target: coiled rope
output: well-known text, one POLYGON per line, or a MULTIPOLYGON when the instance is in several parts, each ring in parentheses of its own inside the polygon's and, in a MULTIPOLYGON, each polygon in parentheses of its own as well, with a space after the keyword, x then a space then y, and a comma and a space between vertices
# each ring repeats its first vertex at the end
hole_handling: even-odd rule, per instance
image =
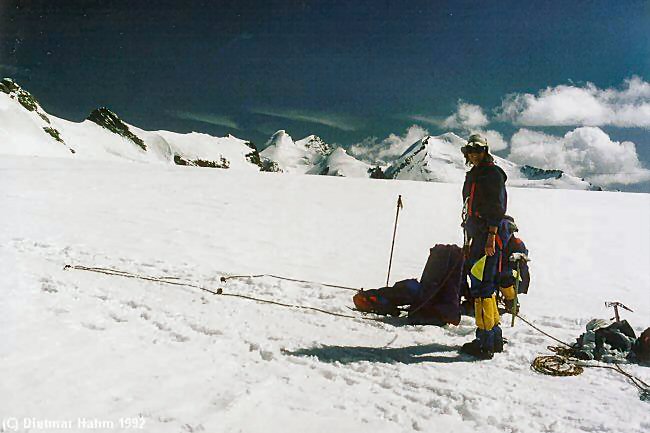
POLYGON ((538 372, 546 375, 559 376, 575 376, 580 374, 584 371, 582 367, 569 361, 568 359, 561 356, 553 355, 551 356, 539 356, 534 359, 531 365, 531 368, 538 372))
POLYGON ((550 346, 546 347, 557 355, 548 356, 539 356, 534 359, 531 365, 532 369, 542 374, 561 377, 572 376, 576 376, 582 373, 585 368, 599 368, 612 370, 623 375, 638 389, 639 397, 642 401, 650 401, 650 385, 639 378, 625 371, 618 362, 613 362, 614 366, 606 365, 595 365, 580 361, 577 357, 575 349, 565 343, 550 336, 548 336, 568 347, 556 346, 550 346))

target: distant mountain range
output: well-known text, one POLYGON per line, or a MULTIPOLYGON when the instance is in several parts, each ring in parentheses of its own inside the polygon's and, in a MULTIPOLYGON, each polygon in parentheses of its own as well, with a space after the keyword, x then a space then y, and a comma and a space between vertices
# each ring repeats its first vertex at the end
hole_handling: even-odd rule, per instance
MULTIPOLYGON (((196 132, 183 134, 166 131, 147 131, 127 123, 108 108, 96 108, 82 123, 73 122, 53 116, 45 112, 35 97, 9 78, 0 81, 0 153, 5 154, 90 159, 116 159, 152 163, 161 163, 226 169, 300 174, 442 182, 462 182, 467 168, 459 148, 465 144, 464 139, 452 133, 425 137, 414 143, 400 157, 382 167, 360 160, 349 154, 344 148, 330 145, 318 136, 312 135, 296 141, 284 130, 277 131, 268 141, 261 152, 249 141, 232 136, 218 137, 196 132)), ((508 174, 510 186, 593 190, 599 189, 584 180, 558 170, 545 170, 528 166, 521 166, 499 157, 495 157, 498 165, 508 174)))

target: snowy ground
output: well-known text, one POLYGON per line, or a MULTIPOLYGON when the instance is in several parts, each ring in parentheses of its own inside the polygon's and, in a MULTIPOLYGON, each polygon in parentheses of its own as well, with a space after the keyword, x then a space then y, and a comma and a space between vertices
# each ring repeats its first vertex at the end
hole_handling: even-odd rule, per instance
MULTIPOLYGON (((490 362, 474 362, 456 353, 461 344, 473 337, 473 321, 465 317, 459 327, 435 328, 347 318, 212 295, 196 289, 63 269, 64 264, 109 267, 147 275, 176 277, 206 287, 350 314, 351 290, 263 278, 219 283, 224 274, 273 273, 318 282, 368 288, 384 284, 397 195, 402 194, 405 206, 401 215, 391 281, 420 275, 430 247, 437 243, 461 243, 459 185, 310 176, 239 173, 234 171, 125 163, 3 156, 0 160, 0 342, 0 431, 13 431, 15 418, 19 431, 62 431, 53 427, 28 429, 31 422, 71 422, 71 431, 85 431, 78 422, 104 422, 104 427, 93 431, 124 431, 133 417, 137 432, 398 432, 402 431, 505 432, 647 432, 650 428, 650 404, 640 401, 633 385, 611 370, 588 369, 578 377, 560 378, 539 375, 530 369, 530 362, 553 342, 520 322, 513 328, 503 327, 510 344, 490 362)), ((533 259, 531 293, 523 298, 522 314, 560 339, 573 341, 592 317, 611 317, 603 301, 619 300, 636 311, 624 314, 638 332, 649 326, 650 296, 650 195, 510 188, 510 213, 516 217, 533 259)), ((649 382, 650 368, 630 365, 626 369, 649 382)))

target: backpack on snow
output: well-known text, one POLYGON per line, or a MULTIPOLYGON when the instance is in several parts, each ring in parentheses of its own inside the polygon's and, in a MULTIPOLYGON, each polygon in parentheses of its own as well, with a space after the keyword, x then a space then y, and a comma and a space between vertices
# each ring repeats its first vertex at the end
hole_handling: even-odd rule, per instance
POLYGON ((449 323, 457 325, 460 321, 460 297, 459 286, 462 264, 462 251, 459 246, 439 244, 432 248, 420 279, 409 279, 396 282, 393 286, 359 291, 352 299, 358 311, 397 316, 403 311, 407 311, 410 323, 442 325, 449 323))

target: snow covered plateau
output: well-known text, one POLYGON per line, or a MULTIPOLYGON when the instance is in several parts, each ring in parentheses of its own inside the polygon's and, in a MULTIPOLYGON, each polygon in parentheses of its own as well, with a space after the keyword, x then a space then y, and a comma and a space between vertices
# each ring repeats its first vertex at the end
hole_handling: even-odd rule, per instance
MULTIPOLYGON (((518 320, 514 328, 505 323, 506 350, 490 361, 473 361, 456 350, 473 337, 474 321, 466 316, 458 327, 406 326, 397 319, 377 321, 349 310, 352 291, 323 284, 371 288, 384 284, 398 194, 405 200, 398 227, 391 281, 418 276, 434 243, 460 243, 460 184, 311 176, 300 176, 158 164, 5 155, 0 158, 0 288, 0 372, 0 413, 4 431, 14 431, 6 419, 17 420, 18 431, 62 431, 46 421, 70 422, 74 431, 84 431, 78 420, 105 422, 93 431, 129 431, 121 422, 132 419, 146 432, 408 432, 412 431, 497 432, 607 432, 646 433, 650 428, 650 407, 622 374, 594 367, 575 377, 546 377, 530 369, 531 361, 556 343, 518 320), (217 296, 197 288, 64 268, 65 264, 116 269, 224 292, 217 296), (353 318, 257 302, 225 295, 236 294, 326 310, 353 318), (219 280, 224 275, 268 273, 314 282, 281 281, 270 277, 219 280)), ((635 311, 623 313, 638 333, 649 325, 650 197, 646 194, 511 188, 509 213, 515 216, 531 253, 531 293, 522 297, 522 315, 558 339, 573 342, 591 318, 612 316, 604 301, 621 301, 635 311)), ((648 367, 625 364, 626 370, 650 382, 648 367)))

